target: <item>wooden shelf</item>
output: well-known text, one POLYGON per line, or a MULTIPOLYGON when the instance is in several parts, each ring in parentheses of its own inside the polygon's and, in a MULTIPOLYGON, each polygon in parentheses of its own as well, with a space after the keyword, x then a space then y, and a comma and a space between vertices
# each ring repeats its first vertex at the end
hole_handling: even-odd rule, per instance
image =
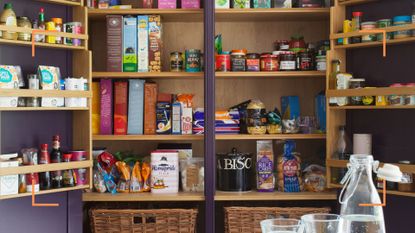
POLYGON ((115 79, 120 78, 120 79, 127 78, 152 78, 152 79, 156 78, 177 79, 181 79, 181 78, 185 79, 192 78, 203 78, 203 72, 92 72, 92 76, 94 79, 107 78, 111 78, 115 79))
POLYGON ((92 92, 90 91, 78 91, 56 90, 41 90, 21 89, 2 89, 0 92, 0 96, 3 97, 62 97, 87 98, 92 97, 92 92))
MULTIPOLYGON (((342 168, 346 168, 349 161, 345 160, 341 160, 329 159, 325 161, 328 167, 342 168)), ((415 164, 406 165, 404 164, 399 164, 393 163, 394 165, 399 166, 400 170, 403 172, 411 173, 415 173, 415 164)), ((385 163, 380 163, 381 168, 384 164, 385 163)))
POLYGON ((346 0, 342 1, 339 1, 339 5, 348 6, 363 4, 369 3, 377 1, 378 0, 346 0))
POLYGON ((86 161, 79 161, 60 163, 55 163, 38 165, 22 166, 16 167, 2 168, 0 171, 0 176, 9 175, 23 174, 34 173, 50 171, 66 170, 70 169, 87 168, 92 167, 92 161, 88 160, 84 160, 86 161))
POLYGON ((335 90, 327 90, 326 93, 327 97, 337 97, 358 96, 377 96, 398 95, 415 95, 415 87, 379 87, 377 88, 367 88, 357 89, 335 90))
POLYGON ((90 109, 87 107, 0 107, 0 111, 86 111, 90 109))
POLYGON ((88 16, 90 20, 105 20, 107 15, 147 15, 154 14, 161 15, 163 22, 182 22, 203 21, 203 9, 146 9, 140 8, 142 9, 88 9, 88 16))
POLYGON ((192 140, 203 140, 203 135, 93 135, 93 140, 96 141, 149 141, 171 141, 192 140))
MULTIPOLYGON (((375 47, 379 47, 383 45, 383 42, 377 41, 375 42, 365 42, 353 44, 343 45, 336 45, 335 44, 334 49, 345 49, 362 48, 375 47)), ((400 44, 411 43, 415 42, 415 37, 408 37, 410 38, 396 39, 395 39, 387 41, 386 45, 395 45, 400 44)))
POLYGON ((332 110, 381 110, 404 109, 415 109, 415 106, 413 105, 409 105, 395 106, 391 105, 385 106, 377 106, 372 105, 368 106, 329 106, 329 109, 332 110))
POLYGON ((71 1, 69 0, 37 0, 37 1, 53 4, 63 5, 70 6, 82 6, 82 5, 81 1, 84 1, 82 0, 71 1))
POLYGON ((120 193, 114 194, 106 193, 88 192, 84 192, 82 198, 84 202, 118 202, 123 201, 146 202, 167 202, 172 201, 176 202, 197 201, 204 201, 204 196, 203 192, 197 193, 184 192, 180 192, 176 194, 164 194, 142 193, 120 193))
MULTIPOLYGON (((36 193, 35 192, 35 196, 47 194, 49 194, 61 192, 74 191, 72 190, 88 189, 89 187, 89 185, 83 185, 79 186, 65 188, 55 189, 40 191, 36 193)), ((25 197, 33 195, 30 193, 19 193, 21 194, 10 195, 0 196, 0 200, 8 199, 25 197)))
MULTIPOLYGON (((404 192, 392 190, 388 190, 386 191, 387 195, 389 195, 404 196, 411 197, 415 197, 415 192, 404 192)), ((335 189, 341 188, 344 186, 340 184, 335 184, 331 183, 330 185, 329 183, 329 188, 337 188, 335 189)), ((379 194, 380 193, 383 193, 383 190, 378 189, 379 194)))
POLYGON ((264 193, 259 192, 255 191, 241 193, 223 192, 217 191, 215 197, 215 201, 276 201, 280 200, 284 201, 305 200, 337 200, 336 192, 325 192, 317 193, 311 192, 289 193, 278 192, 264 193))
MULTIPOLYGON (((43 43, 35 42, 35 46, 37 47, 44 48, 65 49, 70 50, 84 50, 85 48, 85 46, 76 46, 60 44, 55 44, 43 43)), ((0 39, 0 44, 10 45, 27 46, 32 46, 32 43, 28 41, 12 40, 0 39)))
POLYGON ((250 78, 248 77, 257 78, 265 77, 268 78, 325 78, 326 76, 326 72, 324 71, 279 71, 275 72, 215 72, 216 78, 250 78))
POLYGON ((248 9, 231 9, 216 9, 216 13, 215 18, 217 22, 247 21, 273 21, 277 20, 292 21, 309 21, 328 20, 330 13, 330 8, 279 8, 257 9, 250 8, 248 9))
POLYGON ((270 140, 290 140, 288 139, 297 140, 318 139, 326 139, 326 135, 324 134, 270 134, 260 135, 238 134, 217 134, 216 137, 217 140, 270 140))

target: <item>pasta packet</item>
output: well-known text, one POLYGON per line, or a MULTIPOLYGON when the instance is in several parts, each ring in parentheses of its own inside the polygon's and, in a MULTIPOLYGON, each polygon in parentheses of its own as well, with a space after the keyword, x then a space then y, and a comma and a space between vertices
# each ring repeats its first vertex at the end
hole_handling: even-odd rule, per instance
POLYGON ((151 190, 151 168, 149 163, 147 162, 143 162, 142 169, 141 168, 141 173, 143 180, 143 192, 150 192, 151 190))
POLYGON ((134 193, 137 192, 143 192, 143 180, 141 172, 140 162, 137 161, 134 165, 131 176, 130 187, 130 192, 134 193))
POLYGON ((117 184, 117 191, 121 193, 128 193, 130 188, 131 171, 129 166, 124 162, 119 161, 115 163, 115 164, 117 168, 119 173, 120 173, 120 177, 117 184))

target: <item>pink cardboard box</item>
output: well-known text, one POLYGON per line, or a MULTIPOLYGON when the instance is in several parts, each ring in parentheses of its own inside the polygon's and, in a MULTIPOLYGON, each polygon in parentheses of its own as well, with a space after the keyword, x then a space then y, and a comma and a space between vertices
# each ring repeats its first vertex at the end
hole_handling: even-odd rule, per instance
POLYGON ((200 0, 181 0, 181 8, 186 9, 200 9, 200 0))
POLYGON ((177 4, 176 0, 158 0, 158 9, 175 9, 177 8, 177 4))

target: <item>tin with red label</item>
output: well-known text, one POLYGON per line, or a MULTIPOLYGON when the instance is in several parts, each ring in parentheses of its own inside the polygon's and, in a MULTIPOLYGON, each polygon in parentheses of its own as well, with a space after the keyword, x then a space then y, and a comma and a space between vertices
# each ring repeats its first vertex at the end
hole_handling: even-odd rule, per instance
POLYGON ((267 54, 263 54, 262 53, 260 62, 261 64, 261 71, 278 71, 278 56, 276 55, 272 55, 268 53, 267 54))
POLYGON ((216 61, 215 68, 216 66, 216 71, 220 71, 224 72, 231 71, 231 61, 230 54, 225 52, 222 54, 220 54, 216 55, 216 61))
POLYGON ((260 71, 260 55, 256 53, 248 53, 246 57, 247 71, 260 71))

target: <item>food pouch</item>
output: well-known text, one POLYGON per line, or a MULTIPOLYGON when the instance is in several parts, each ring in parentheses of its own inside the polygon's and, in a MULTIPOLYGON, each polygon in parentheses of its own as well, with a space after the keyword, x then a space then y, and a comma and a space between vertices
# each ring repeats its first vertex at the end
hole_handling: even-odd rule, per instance
POLYGON ((98 162, 103 169, 108 173, 110 173, 114 164, 116 163, 116 161, 115 157, 111 154, 107 152, 102 152, 98 157, 98 162))
POLYGON ((130 168, 125 162, 117 161, 115 164, 117 168, 119 173, 120 173, 120 177, 117 184, 117 191, 121 193, 128 193, 130 188, 130 184, 131 174, 130 168))
POLYGON ((130 184, 130 192, 143 192, 143 179, 141 173, 141 171, 140 162, 137 161, 134 165, 132 172, 130 184))
POLYGON ((151 168, 149 163, 145 162, 143 162, 141 172, 142 177, 143 181, 143 192, 150 192, 151 190, 151 176, 150 178, 151 172, 151 168))
POLYGON ((103 177, 106 188, 110 193, 115 194, 117 192, 116 187, 116 183, 114 181, 114 177, 107 173, 105 169, 104 170, 98 162, 97 166, 98 170, 101 174, 102 178, 103 177))
POLYGON ((93 182, 95 190, 100 193, 104 193, 106 192, 106 188, 105 184, 104 179, 99 169, 95 168, 94 171, 93 178, 93 182))
POLYGON ((278 178, 277 176, 278 184, 278 190, 282 192, 298 192, 302 191, 303 187, 303 182, 301 176, 301 161, 298 155, 294 152, 295 146, 295 142, 288 139, 284 145, 284 152, 282 156, 278 158, 277 168, 278 178))
POLYGON ((274 191, 275 185, 275 180, 273 170, 274 172, 274 157, 272 144, 272 140, 264 140, 262 141, 257 141, 257 190, 260 192, 270 192, 274 191))

